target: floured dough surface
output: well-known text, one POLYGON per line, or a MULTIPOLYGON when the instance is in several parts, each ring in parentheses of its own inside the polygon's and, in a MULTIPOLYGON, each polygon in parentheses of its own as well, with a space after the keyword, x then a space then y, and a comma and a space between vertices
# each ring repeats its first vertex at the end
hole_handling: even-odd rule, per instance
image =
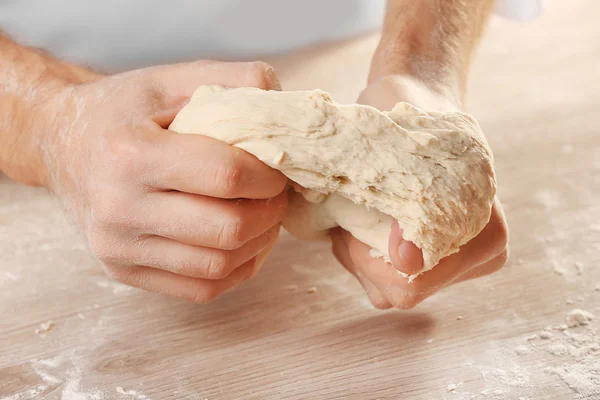
POLYGON ((283 226, 299 239, 324 239, 329 229, 340 226, 384 256, 388 256, 388 241, 393 219, 398 220, 404 238, 422 249, 424 262, 423 272, 432 268, 443 258, 458 251, 459 247, 477 235, 489 221, 496 186, 492 153, 476 121, 468 114, 426 112, 406 103, 398 103, 392 111, 382 112, 370 106, 336 104, 328 94, 320 90, 279 92, 248 88, 227 89, 216 86, 204 86, 197 89, 190 101, 178 114, 169 129, 181 133, 206 135, 243 149, 284 174, 292 181, 289 212, 283 226))

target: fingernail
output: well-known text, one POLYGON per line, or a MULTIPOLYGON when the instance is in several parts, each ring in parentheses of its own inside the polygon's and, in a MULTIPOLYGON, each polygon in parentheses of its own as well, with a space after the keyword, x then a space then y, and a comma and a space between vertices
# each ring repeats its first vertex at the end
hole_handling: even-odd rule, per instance
POLYGON ((411 243, 407 241, 403 240, 402 241, 398 248, 398 254, 400 258, 400 259, 404 264, 407 260, 406 254, 409 250, 410 252, 411 244, 411 243))
POLYGON ((269 88, 270 90, 274 90, 281 91, 282 89, 280 82, 276 74, 274 69, 271 67, 266 72, 266 78, 269 84, 269 88))
POLYGON ((402 240, 398 248, 398 259, 401 263, 395 267, 400 271, 404 273, 411 274, 418 272, 422 267, 423 262, 421 256, 420 251, 411 241, 402 240))

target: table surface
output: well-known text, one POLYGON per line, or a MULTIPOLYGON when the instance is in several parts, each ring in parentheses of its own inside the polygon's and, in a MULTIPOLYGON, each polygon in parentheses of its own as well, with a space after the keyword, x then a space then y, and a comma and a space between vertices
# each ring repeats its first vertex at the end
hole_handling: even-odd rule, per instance
MULTIPOLYGON (((254 279, 210 305, 201 306, 132 289, 106 279, 59 203, 42 190, 17 185, 2 177, 0 185, 0 398, 15 400, 34 398, 61 399, 410 399, 600 399, 600 267, 600 121, 600 7, 593 1, 551 2, 544 17, 528 24, 494 20, 480 49, 471 75, 468 109, 478 119, 495 153, 500 197, 505 206, 511 232, 511 256, 507 267, 492 276, 458 285, 441 292, 410 311, 378 311, 370 306, 358 283, 334 261, 327 244, 300 242, 284 234, 262 271, 254 279), (574 309, 588 310, 598 316, 589 325, 563 330, 567 313, 574 309)), ((323 88, 341 102, 353 102, 365 81, 370 56, 378 39, 374 35, 339 44, 322 45, 272 62, 279 69, 285 89, 323 88)))

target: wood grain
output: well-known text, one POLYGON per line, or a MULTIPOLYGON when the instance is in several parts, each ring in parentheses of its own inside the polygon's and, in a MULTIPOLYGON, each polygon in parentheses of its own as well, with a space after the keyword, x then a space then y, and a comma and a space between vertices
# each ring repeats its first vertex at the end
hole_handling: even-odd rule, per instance
MULTIPOLYGON (((20 186, 0 177, 0 398, 21 399, 131 398, 168 399, 488 399, 571 399, 578 395, 559 376, 544 372, 544 368, 577 362, 570 355, 555 356, 539 345, 526 355, 515 352, 526 336, 563 321, 567 312, 576 307, 597 313, 588 333, 600 327, 600 291, 593 290, 600 281, 600 99, 600 8, 594 0, 567 2, 552 1, 543 17, 529 24, 494 20, 483 43, 472 72, 468 109, 479 121, 495 153, 500 197, 504 203, 511 231, 511 256, 508 266, 495 275, 449 288, 410 311, 377 311, 370 306, 359 285, 334 261, 327 244, 300 242, 284 234, 268 262, 256 278, 208 306, 198 306, 125 287, 107 280, 59 204, 42 190, 20 186), (37 327, 51 319, 56 324, 49 332, 36 334, 37 327)), ((365 83, 369 60, 378 38, 374 35, 342 43, 324 45, 273 61, 286 89, 322 88, 344 103, 353 101, 365 83)), ((581 398, 600 399, 600 395, 588 394, 581 398)))

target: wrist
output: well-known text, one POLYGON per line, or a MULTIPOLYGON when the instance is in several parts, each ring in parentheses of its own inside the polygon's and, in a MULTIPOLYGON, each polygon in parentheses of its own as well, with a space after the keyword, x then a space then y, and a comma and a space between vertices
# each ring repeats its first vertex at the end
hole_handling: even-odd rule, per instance
POLYGON ((371 81, 367 87, 361 94, 358 101, 365 104, 369 104, 381 110, 390 110, 399 102, 406 102, 428 111, 449 112, 455 112, 461 110, 461 104, 459 99, 451 88, 438 86, 436 89, 431 88, 422 80, 413 76, 404 74, 392 74, 379 77, 371 81))
POLYGON ((59 133, 58 120, 66 105, 57 103, 58 94, 71 87, 98 78, 98 74, 80 67, 67 64, 52 58, 41 52, 20 47, 4 37, 0 37, 7 50, 0 58, 0 77, 6 82, 15 82, 0 88, 0 170, 13 180, 29 185, 49 187, 49 171, 45 160, 46 148, 51 138, 59 133))
POLYGON ((453 100, 457 104, 462 105, 466 89, 467 72, 471 61, 471 57, 493 5, 493 0, 474 0, 457 3, 449 0, 415 1, 407 0, 390 0, 388 4, 380 41, 372 60, 369 83, 377 81, 387 76, 407 76, 420 82, 432 92, 453 100))
POLYGON ((46 108, 45 101, 39 101, 42 95, 38 89, 35 109, 21 98, 3 99, 2 104, 7 106, 5 110, 7 114, 2 116, 5 122, 2 127, 3 135, 0 153, 0 169, 10 178, 21 183, 34 186, 45 186, 47 172, 43 162, 41 149, 48 129, 43 127, 46 123, 45 112, 41 111, 46 108))
POLYGON ((454 65, 451 60, 439 60, 431 59, 417 51, 410 52, 400 52, 382 40, 373 57, 368 78, 368 85, 385 83, 395 85, 407 85, 419 92, 426 93, 426 97, 434 96, 445 99, 456 108, 462 109, 465 87, 459 65, 454 65))

